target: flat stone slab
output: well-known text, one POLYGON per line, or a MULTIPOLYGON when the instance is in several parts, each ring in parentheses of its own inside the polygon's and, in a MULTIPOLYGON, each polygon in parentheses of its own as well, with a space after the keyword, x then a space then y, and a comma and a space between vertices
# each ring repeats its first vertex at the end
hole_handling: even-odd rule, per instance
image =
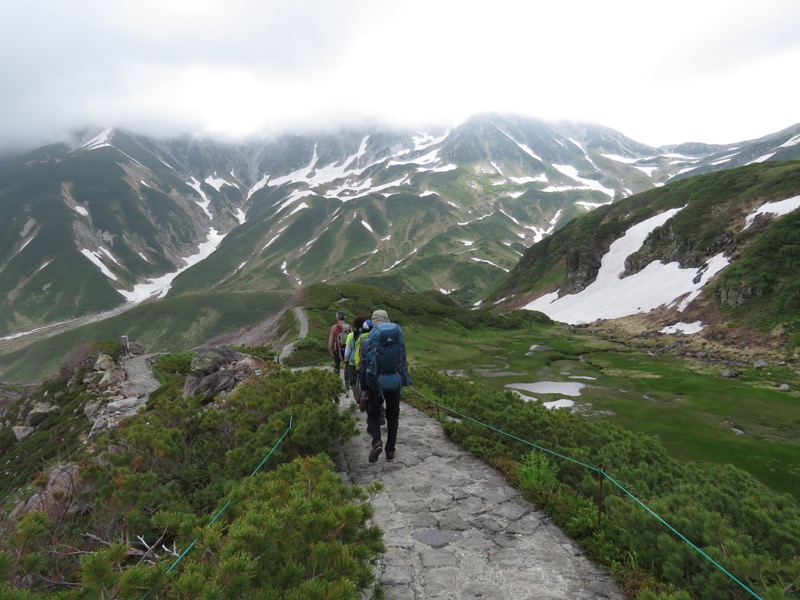
POLYGON ((442 548, 461 538, 462 534, 456 531, 428 529, 412 532, 411 537, 434 548, 442 548))

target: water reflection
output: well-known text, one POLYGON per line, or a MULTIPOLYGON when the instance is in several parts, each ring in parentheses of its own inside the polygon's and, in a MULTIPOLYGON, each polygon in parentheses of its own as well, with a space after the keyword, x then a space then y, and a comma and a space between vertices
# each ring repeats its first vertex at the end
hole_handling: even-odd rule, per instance
POLYGON ((533 383, 517 383, 507 384, 506 387, 533 393, 546 394, 556 394, 570 396, 580 396, 582 388, 586 387, 586 384, 575 382, 549 382, 544 381, 533 383))

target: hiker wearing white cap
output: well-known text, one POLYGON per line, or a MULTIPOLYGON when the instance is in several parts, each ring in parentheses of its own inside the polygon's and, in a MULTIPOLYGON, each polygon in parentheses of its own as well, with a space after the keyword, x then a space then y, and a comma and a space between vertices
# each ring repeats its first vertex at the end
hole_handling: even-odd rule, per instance
POLYGON ((412 385, 407 367, 406 352, 402 330, 397 324, 391 323, 386 310, 375 310, 372 316, 372 329, 362 349, 359 374, 361 389, 361 401, 366 403, 368 433, 372 436, 372 444, 369 455, 369 462, 373 463, 377 461, 381 453, 386 449, 386 460, 390 462, 395 459, 397 434, 399 421, 400 401, 402 387, 412 385), (387 428, 387 440, 384 448, 381 436, 380 418, 384 402, 387 428))

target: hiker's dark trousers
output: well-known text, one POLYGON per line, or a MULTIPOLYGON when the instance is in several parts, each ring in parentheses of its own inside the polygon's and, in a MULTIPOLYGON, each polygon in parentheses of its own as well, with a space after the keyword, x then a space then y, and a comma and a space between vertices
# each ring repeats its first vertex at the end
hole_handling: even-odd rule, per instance
POLYGON ((344 348, 338 351, 334 351, 333 358, 335 370, 338 376, 341 371, 341 365, 343 361, 344 357, 344 348))
POLYGON ((376 442, 381 442, 381 429, 380 425, 381 407, 385 402, 385 414, 387 429, 387 438, 385 446, 385 451, 394 451, 397 437, 399 418, 401 392, 380 392, 374 389, 370 389, 367 407, 367 429, 372 438, 374 446, 376 442))

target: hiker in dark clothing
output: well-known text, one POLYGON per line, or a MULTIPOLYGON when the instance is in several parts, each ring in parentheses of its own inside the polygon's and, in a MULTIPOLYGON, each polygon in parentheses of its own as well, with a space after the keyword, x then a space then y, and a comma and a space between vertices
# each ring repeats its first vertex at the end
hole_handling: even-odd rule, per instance
MULTIPOLYGON (((346 339, 351 330, 351 326, 346 321, 346 314, 341 310, 336 313, 337 322, 331 328, 329 336, 328 345, 329 351, 334 361, 334 368, 337 374, 340 375, 340 367, 344 357, 344 352, 346 344, 346 339)), ((349 374, 345 371, 345 385, 349 383, 349 374)))
POLYGON ((362 402, 366 401, 367 430, 373 439, 368 462, 375 463, 384 449, 382 441, 380 424, 382 408, 385 402, 385 417, 387 426, 386 459, 389 463, 395 459, 400 406, 401 388, 412 384, 407 368, 406 353, 402 331, 398 325, 391 323, 385 310, 376 310, 372 316, 372 328, 361 352, 361 365, 359 371, 362 402))

